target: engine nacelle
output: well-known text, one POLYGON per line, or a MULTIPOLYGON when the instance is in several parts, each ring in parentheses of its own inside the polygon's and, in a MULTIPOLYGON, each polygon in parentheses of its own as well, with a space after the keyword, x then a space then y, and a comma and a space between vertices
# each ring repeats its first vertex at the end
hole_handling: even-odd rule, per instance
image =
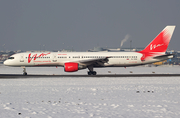
POLYGON ((71 62, 67 62, 69 63, 65 63, 64 66, 64 71, 67 72, 73 72, 77 71, 81 69, 85 69, 87 67, 77 64, 79 63, 71 62))

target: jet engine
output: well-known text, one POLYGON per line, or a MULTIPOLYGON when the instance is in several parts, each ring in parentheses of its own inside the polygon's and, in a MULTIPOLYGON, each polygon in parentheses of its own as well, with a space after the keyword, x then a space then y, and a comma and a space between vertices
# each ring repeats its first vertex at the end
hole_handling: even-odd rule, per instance
POLYGON ((69 63, 65 63, 64 66, 64 71, 67 72, 73 72, 77 71, 81 69, 85 69, 86 67, 82 65, 77 64, 79 63, 71 62, 67 62, 69 63))

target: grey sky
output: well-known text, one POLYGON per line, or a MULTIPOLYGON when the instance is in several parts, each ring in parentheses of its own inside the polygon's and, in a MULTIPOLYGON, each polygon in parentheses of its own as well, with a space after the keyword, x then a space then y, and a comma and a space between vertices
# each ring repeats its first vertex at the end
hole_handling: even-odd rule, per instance
POLYGON ((131 36, 128 41, 124 43, 123 47, 129 47, 130 43, 130 40, 132 40, 132 47, 144 47, 149 44, 154 37, 167 25, 176 25, 175 31, 169 46, 169 49, 180 50, 180 38, 179 34, 180 30, 180 0, 0 0, 0 50, 37 50, 45 48, 47 50, 59 50, 65 48, 72 48, 78 51, 85 51, 94 47, 100 46, 103 47, 119 47, 122 39, 128 34, 131 36))

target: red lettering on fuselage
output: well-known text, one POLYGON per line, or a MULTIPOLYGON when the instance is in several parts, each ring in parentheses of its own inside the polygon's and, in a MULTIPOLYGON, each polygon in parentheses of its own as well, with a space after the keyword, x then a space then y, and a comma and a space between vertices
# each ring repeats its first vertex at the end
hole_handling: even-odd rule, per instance
POLYGON ((28 63, 30 63, 32 59, 36 60, 37 58, 45 56, 49 54, 51 53, 43 54, 45 53, 43 53, 38 56, 36 55, 38 54, 33 54, 35 55, 31 56, 31 52, 28 56, 28 63))

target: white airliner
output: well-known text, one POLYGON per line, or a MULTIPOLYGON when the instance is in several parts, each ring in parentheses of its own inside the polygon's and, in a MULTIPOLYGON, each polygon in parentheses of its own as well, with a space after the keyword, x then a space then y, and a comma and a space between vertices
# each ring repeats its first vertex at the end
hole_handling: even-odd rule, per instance
POLYGON ((136 52, 44 52, 20 53, 15 54, 9 57, 4 63, 4 65, 10 66, 14 66, 23 67, 23 75, 27 75, 26 68, 24 67, 31 67, 48 66, 46 67, 53 66, 59 66, 64 67, 64 71, 67 72, 74 72, 79 70, 88 68, 89 70, 88 75, 96 75, 96 71, 93 70, 93 68, 102 67, 122 67, 135 66, 153 63, 156 62, 173 58, 173 54, 167 54, 165 53, 175 28, 175 26, 166 26, 158 35, 144 50, 136 52))

